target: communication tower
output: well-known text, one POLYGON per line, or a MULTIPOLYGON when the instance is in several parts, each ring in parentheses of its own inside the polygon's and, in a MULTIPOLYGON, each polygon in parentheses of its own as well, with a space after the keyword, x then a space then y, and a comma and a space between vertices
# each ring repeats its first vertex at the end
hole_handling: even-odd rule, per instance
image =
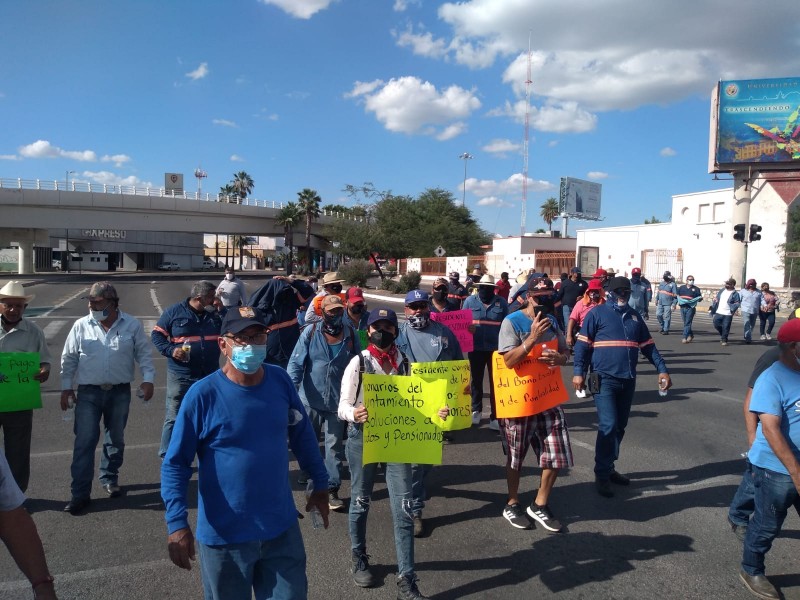
POLYGON ((527 59, 526 97, 524 127, 523 160, 523 180, 521 218, 521 235, 524 235, 526 231, 527 209, 528 175, 529 132, 530 98, 530 90, 532 82, 531 77, 531 35, 529 31, 529 43, 527 59))

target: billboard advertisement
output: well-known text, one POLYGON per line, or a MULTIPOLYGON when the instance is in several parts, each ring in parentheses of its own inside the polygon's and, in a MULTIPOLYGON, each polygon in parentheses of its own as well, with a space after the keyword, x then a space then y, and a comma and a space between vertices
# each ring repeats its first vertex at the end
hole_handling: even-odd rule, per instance
POLYGON ((740 170, 744 167, 754 167, 760 170, 794 170, 800 167, 800 78, 780 78, 772 79, 720 81, 712 93, 709 172, 720 172, 740 170))
POLYGON ((177 173, 165 173, 165 189, 168 194, 172 193, 178 195, 183 194, 183 174, 177 173))
POLYGON ((569 177, 561 178, 560 189, 560 209, 572 218, 600 220, 601 193, 601 184, 569 177))

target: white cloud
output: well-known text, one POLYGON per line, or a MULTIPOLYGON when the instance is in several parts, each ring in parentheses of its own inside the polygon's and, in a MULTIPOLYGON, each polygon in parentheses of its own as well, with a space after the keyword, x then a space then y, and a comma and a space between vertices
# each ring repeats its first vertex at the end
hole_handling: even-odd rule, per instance
POLYGON ((477 205, 482 206, 507 207, 511 207, 515 205, 506 201, 500 198, 494 196, 490 196, 480 199, 477 203, 477 205))
POLYGON ((467 127, 465 122, 457 122, 447 126, 435 136, 437 140, 441 141, 445 141, 456 137, 462 133, 466 131, 467 127))
POLYGON ((433 58, 445 58, 448 53, 448 45, 443 39, 433 39, 431 32, 419 33, 414 33, 412 28, 408 27, 404 32, 398 33, 394 31, 392 33, 396 40, 397 45, 401 47, 410 47, 415 55, 433 58))
POLYGON ((100 171, 96 172, 88 171, 84 171, 81 176, 90 180, 94 183, 109 185, 145 187, 153 187, 153 183, 142 181, 138 177, 131 175, 126 177, 122 177, 108 171, 100 171))
POLYGON ((503 158, 509 154, 516 154, 522 150, 522 144, 514 142, 508 139, 494 139, 482 147, 483 151, 503 158))
POLYGON ((117 154, 115 155, 106 155, 102 156, 100 160, 103 162, 113 162, 116 167, 121 167, 126 163, 131 161, 131 158, 129 156, 122 154, 117 154))
POLYGON ((198 80, 206 77, 209 73, 208 63, 202 62, 196 69, 185 74, 185 76, 193 80, 198 80))
POLYGON ((665 147, 660 150, 660 155, 663 157, 671 157, 677 155, 677 153, 673 148, 669 147, 665 147))
POLYGON ((336 0, 260 0, 263 4, 276 6, 285 12, 297 18, 308 19, 318 12, 325 9, 336 0))
POLYGON ((599 171, 591 171, 587 173, 587 178, 590 180, 605 179, 609 177, 608 173, 603 172, 599 171))
POLYGON ((380 80, 369 82, 356 82, 352 90, 345 97, 363 100, 366 112, 374 113, 377 119, 390 131, 411 134, 424 134, 444 139, 448 139, 464 130, 463 120, 468 117, 481 106, 480 101, 472 91, 453 85, 439 91, 433 84, 415 77, 408 76, 390 80, 387 84, 380 80))
MULTIPOLYGON (((515 173, 505 180, 498 181, 490 180, 480 180, 473 178, 466 179, 466 190, 476 196, 485 197, 494 196, 521 197, 522 193, 522 189, 523 177, 521 173, 515 173)), ((528 192, 537 192, 550 191, 557 188, 549 182, 540 180, 532 180, 529 176, 528 181, 528 192)), ((463 182, 461 182, 458 187, 463 187, 463 182)))
POLYGON ((230 161, 237 162, 245 162, 245 159, 240 156, 236 154, 234 154, 230 156, 230 161))
POLYGON ((238 125, 233 121, 232 121, 225 119, 212 119, 212 123, 216 125, 233 128, 238 128, 238 125))
POLYGON ((270 113, 267 108, 262 108, 258 113, 254 115, 255 118, 264 120, 273 121, 279 121, 279 116, 275 113, 270 113))
MULTIPOLYGON (((535 129, 542 131, 558 133, 582 133, 594 130, 597 125, 597 116, 584 110, 575 102, 558 103, 551 102, 540 107, 531 106, 529 114, 529 124, 535 129)), ((492 109, 487 113, 491 116, 505 116, 510 117, 520 123, 524 123, 525 115, 525 99, 512 103, 507 100, 503 107, 492 109)))
POLYGON ((0 160, 19 160, 19 156, 12 154, 10 155, 0 155, 0 160))
POLYGON ((403 12, 408 9, 410 5, 415 4, 413 5, 421 6, 421 0, 395 0, 393 6, 393 10, 396 12, 403 12))
POLYGON ((37 140, 36 142, 19 148, 19 154, 26 158, 67 158, 84 162, 93 162, 97 161, 97 156, 95 152, 90 150, 76 151, 72 151, 64 150, 56 146, 51 145, 49 141, 43 140, 37 140))

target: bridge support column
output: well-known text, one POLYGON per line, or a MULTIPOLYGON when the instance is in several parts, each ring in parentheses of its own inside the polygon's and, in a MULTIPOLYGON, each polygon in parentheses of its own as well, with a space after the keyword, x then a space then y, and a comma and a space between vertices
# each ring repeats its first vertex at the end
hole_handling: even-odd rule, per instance
POLYGON ((19 240, 18 271, 20 275, 33 273, 34 246, 32 237, 19 240))

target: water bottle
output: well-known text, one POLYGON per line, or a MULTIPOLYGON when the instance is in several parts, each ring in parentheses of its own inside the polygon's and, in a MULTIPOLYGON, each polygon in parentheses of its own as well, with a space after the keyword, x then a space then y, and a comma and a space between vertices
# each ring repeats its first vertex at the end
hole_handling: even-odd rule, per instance
POLYGON ((149 401, 144 401, 145 393, 142 387, 138 387, 136 392, 136 396, 141 400, 144 407, 150 406, 149 405, 149 401))
POLYGON ((668 393, 667 389, 666 388, 667 384, 667 380, 665 378, 661 378, 659 381, 659 388, 658 393, 660 397, 666 397, 668 393))
POLYGON ((74 401, 71 396, 68 402, 68 406, 67 410, 63 411, 62 418, 64 422, 70 422, 74 420, 75 405, 74 401))
MULTIPOLYGON (((309 513, 313 529, 319 529, 324 528, 324 521, 322 516, 319 510, 316 506, 313 506, 309 513)), ((314 492, 314 484, 313 480, 309 479, 305 493, 307 501, 314 492)))

